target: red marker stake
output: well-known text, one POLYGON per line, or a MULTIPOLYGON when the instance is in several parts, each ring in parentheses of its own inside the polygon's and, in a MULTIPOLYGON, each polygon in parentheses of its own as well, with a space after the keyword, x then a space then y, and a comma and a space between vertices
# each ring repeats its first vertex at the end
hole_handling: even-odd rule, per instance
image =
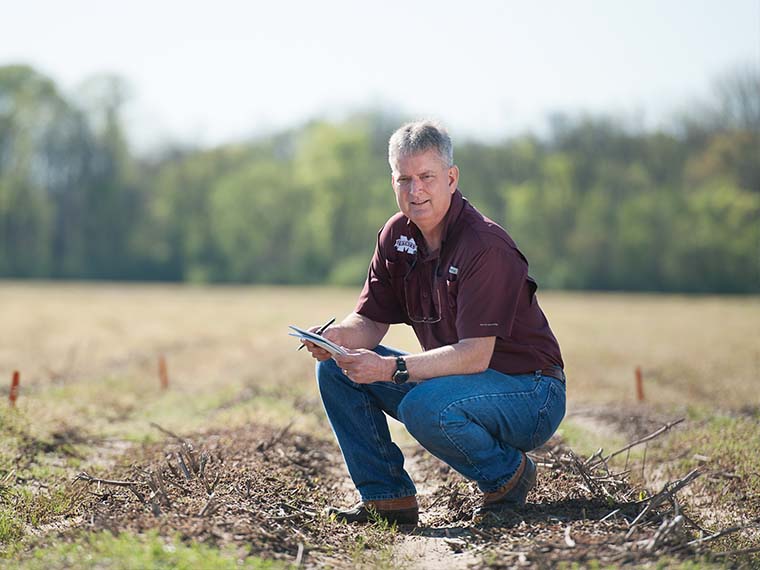
POLYGON ((159 362, 158 371, 161 389, 166 390, 168 389, 169 381, 166 360, 163 354, 159 358, 159 362))
POLYGON ((635 371, 637 400, 640 402, 643 402, 645 398, 644 396, 643 383, 642 371, 640 366, 637 366, 635 371))
POLYGON ((9 396, 9 402, 11 407, 15 407, 16 401, 18 397, 20 378, 19 371, 14 371, 11 384, 9 396))

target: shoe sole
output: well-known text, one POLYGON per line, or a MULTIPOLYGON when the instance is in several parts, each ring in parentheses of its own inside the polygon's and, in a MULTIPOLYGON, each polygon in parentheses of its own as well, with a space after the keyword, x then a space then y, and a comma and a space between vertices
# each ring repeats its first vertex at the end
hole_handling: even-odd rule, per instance
POLYGON ((334 517, 336 521, 341 521, 349 523, 371 524, 382 520, 392 524, 417 526, 419 519, 417 509, 394 511, 370 511, 364 508, 348 511, 342 511, 335 508, 331 508, 326 511, 328 516, 334 517))

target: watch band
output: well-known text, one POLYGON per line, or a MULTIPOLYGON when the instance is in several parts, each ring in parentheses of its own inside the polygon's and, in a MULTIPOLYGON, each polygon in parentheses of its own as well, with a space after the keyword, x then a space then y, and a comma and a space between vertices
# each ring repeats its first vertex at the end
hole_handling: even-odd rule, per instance
POLYGON ((409 373, 407 369, 405 359, 401 356, 396 356, 396 370, 392 377, 392 381, 397 384, 402 384, 408 381, 409 377, 409 373))

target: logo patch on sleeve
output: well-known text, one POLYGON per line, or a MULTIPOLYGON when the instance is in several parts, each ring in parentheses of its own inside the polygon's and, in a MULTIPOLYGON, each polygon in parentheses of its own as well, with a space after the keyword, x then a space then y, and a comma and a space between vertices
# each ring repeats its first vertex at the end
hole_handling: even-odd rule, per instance
POLYGON ((416 254, 417 250, 417 245, 413 237, 408 239, 406 235, 401 235, 399 239, 396 240, 395 245, 395 249, 400 252, 405 252, 411 254, 416 254))

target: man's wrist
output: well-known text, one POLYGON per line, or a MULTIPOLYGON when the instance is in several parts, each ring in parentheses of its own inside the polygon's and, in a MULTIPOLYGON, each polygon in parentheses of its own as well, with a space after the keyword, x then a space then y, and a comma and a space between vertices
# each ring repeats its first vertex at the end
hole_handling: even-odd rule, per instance
POLYGON ((382 357, 384 362, 385 366, 384 380, 389 381, 393 381, 393 377, 396 371, 396 361, 394 356, 385 356, 387 357, 382 357))

